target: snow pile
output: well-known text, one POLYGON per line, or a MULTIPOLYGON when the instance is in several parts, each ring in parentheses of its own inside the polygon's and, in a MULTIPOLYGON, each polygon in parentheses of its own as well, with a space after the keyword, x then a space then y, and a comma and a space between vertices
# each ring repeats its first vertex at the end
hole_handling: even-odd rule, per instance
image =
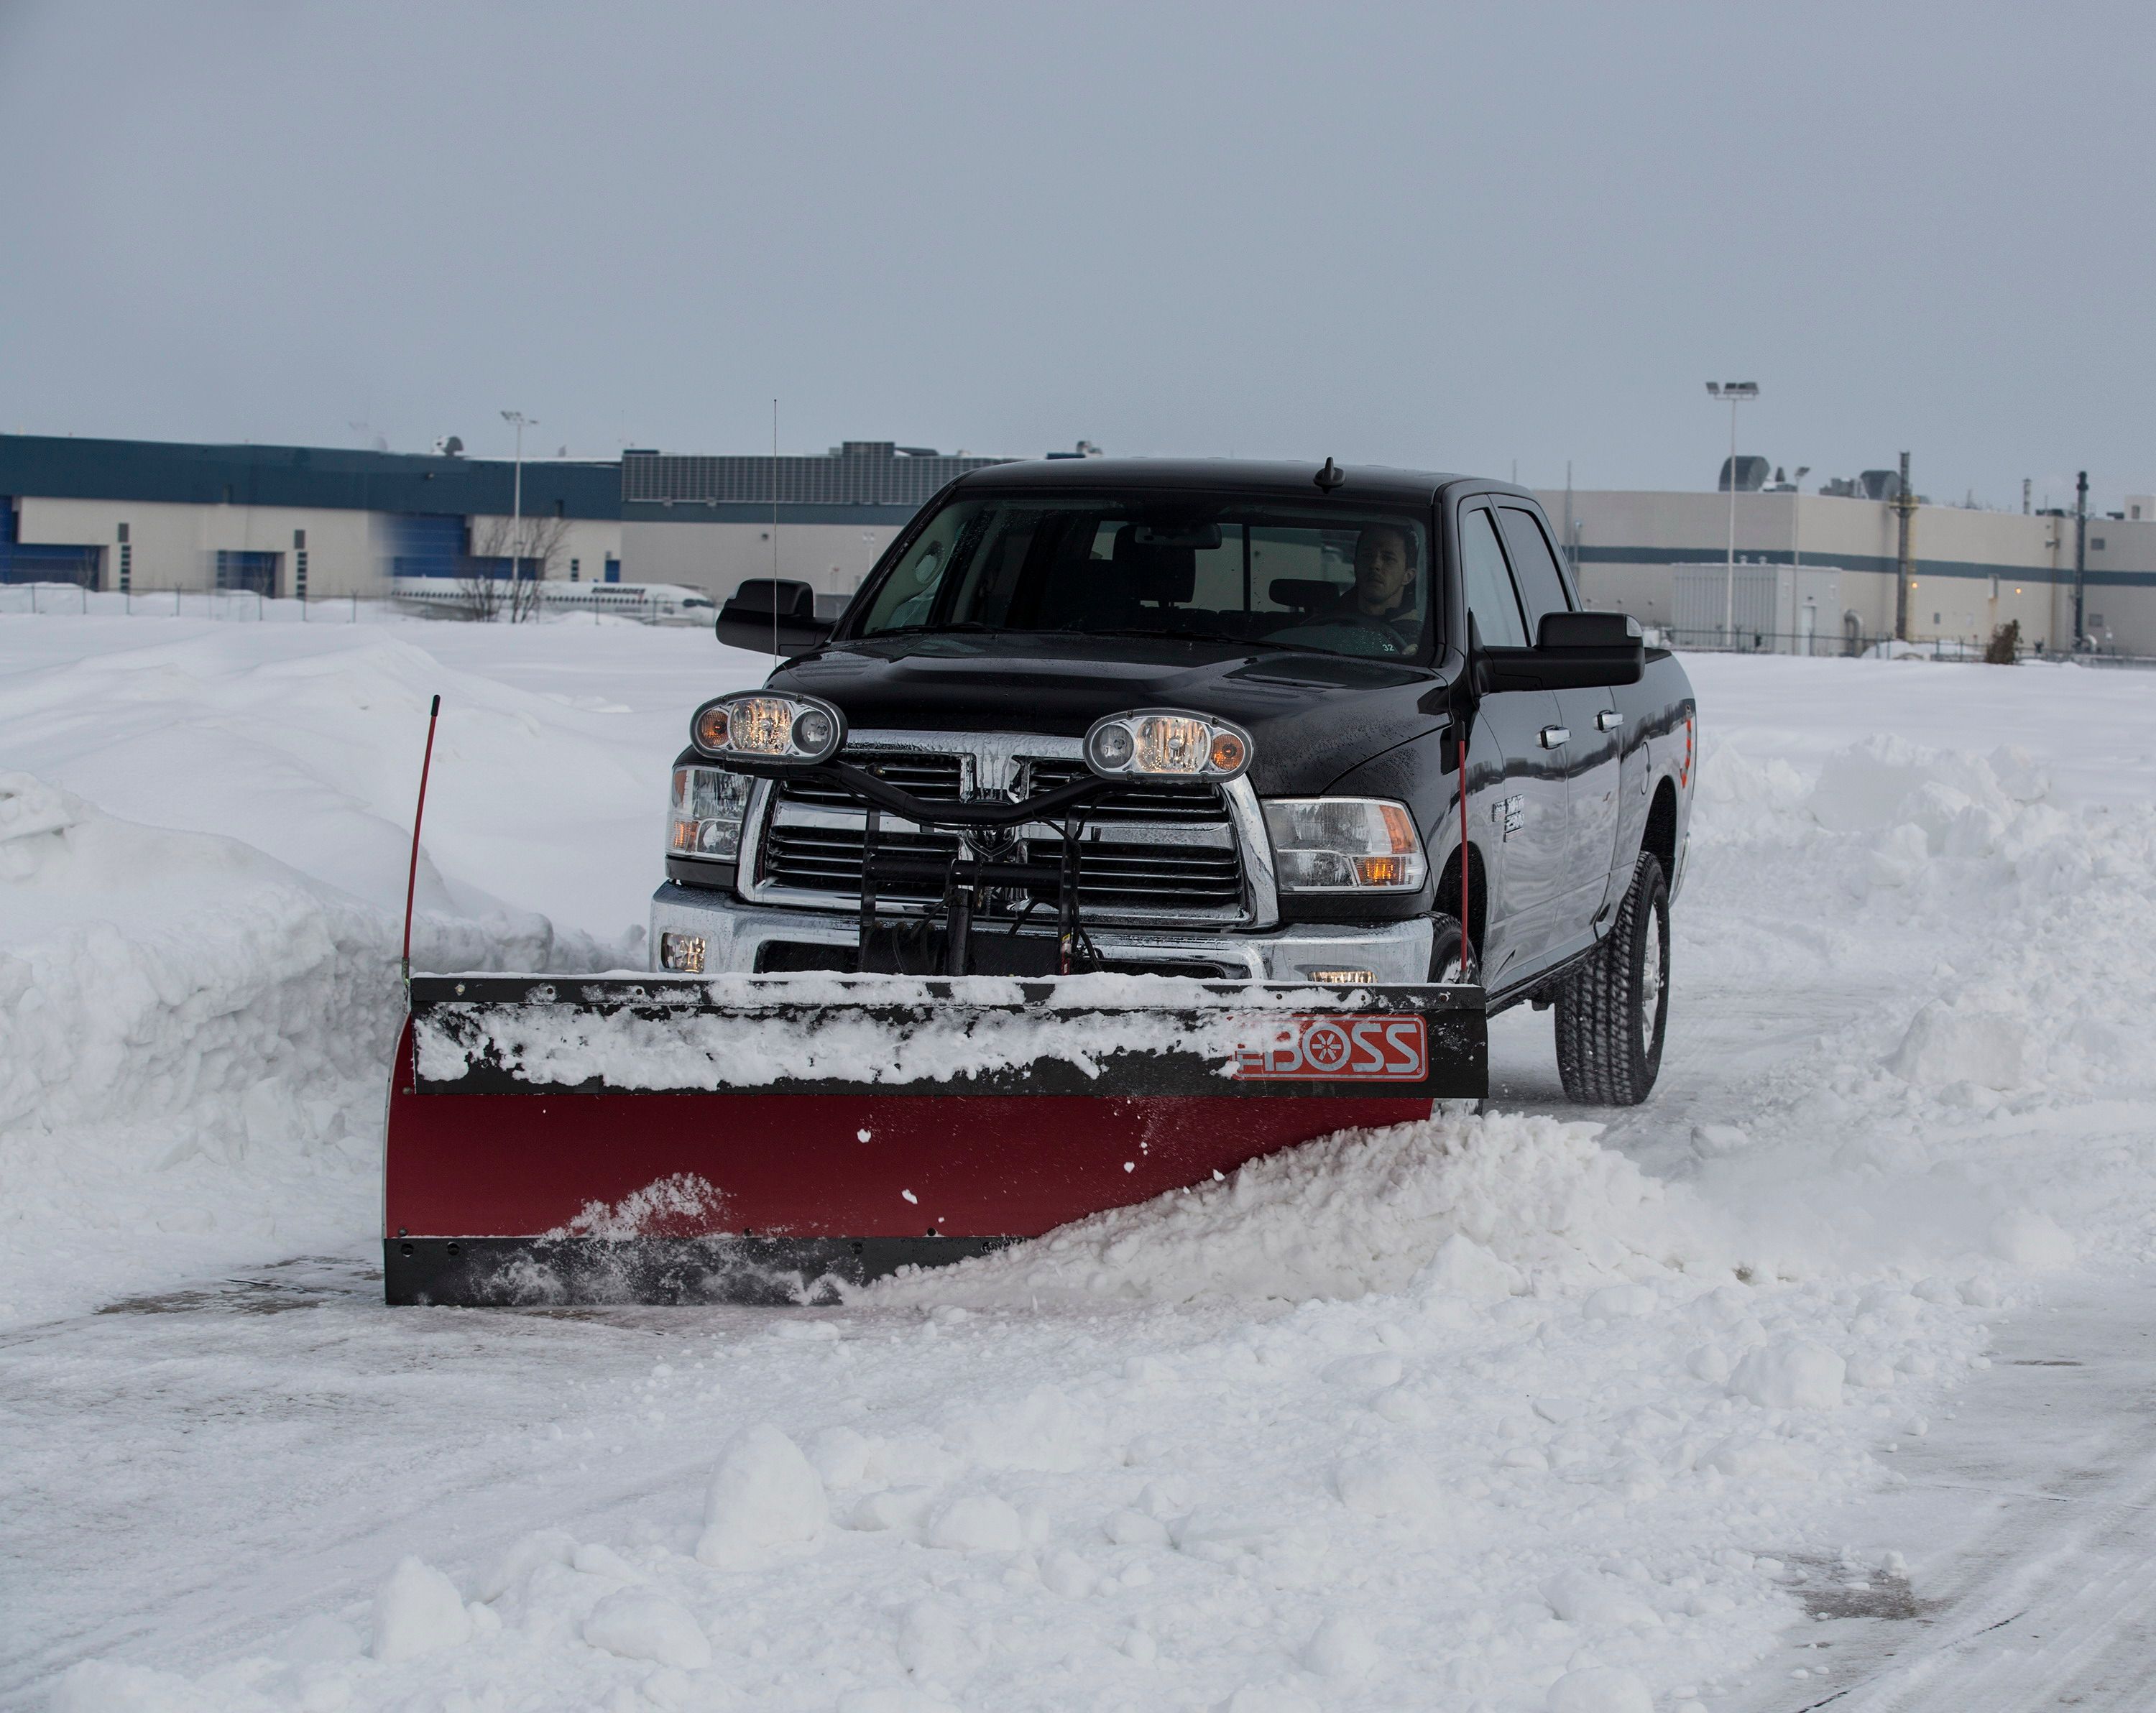
POLYGON ((138 823, 234 837, 351 897, 393 914, 403 907, 409 826, 431 696, 442 695, 418 896, 421 910, 477 920, 505 910, 506 895, 570 934, 613 943, 642 923, 664 839, 669 766, 681 741, 687 710, 737 672, 707 638, 640 633, 626 639, 585 629, 447 625, 366 628, 2 620, 11 635, 107 639, 107 648, 0 679, 0 729, 8 733, 7 761, 138 823), (639 680, 633 713, 619 700, 526 688, 531 656, 548 669, 538 681, 588 686, 590 662, 618 661, 624 680, 639 680), (660 670, 675 656, 701 669, 660 670))
POLYGON ((1252 1160, 1229 1178, 1092 1217, 1030 1243, 947 1269, 906 1274, 867 1288, 868 1301, 1021 1305, 1054 1294, 1081 1293, 1170 1304, 1216 1295, 1296 1300, 1380 1292, 1456 1295, 1476 1300, 1582 1289, 1612 1280, 1691 1271, 1719 1278, 1739 1264, 1731 1234, 1686 1190, 1671 1191, 1596 1141, 1600 1126, 1498 1113, 1486 1117, 1439 1116, 1417 1124, 1342 1133, 1291 1151, 1252 1160))
MULTIPOLYGON (((126 644, 171 628, 182 639, 101 653, 0 680, 9 762, 33 760, 39 771, 0 773, 0 1317, 27 1316, 196 1267, 354 1241, 372 1227, 388 1058, 403 1009, 396 967, 412 793, 430 690, 449 691, 421 864, 413 954, 418 968, 589 970, 641 962, 641 903, 655 864, 670 746, 654 732, 643 762, 598 740, 604 718, 443 666, 432 654, 382 633, 259 631, 156 622, 106 623, 126 644), (609 876, 635 905, 601 936, 502 903, 491 889, 513 880, 557 900, 573 896, 548 880, 556 864, 609 876), (592 852, 619 826, 635 833, 636 856, 592 852)), ((64 639, 85 628, 23 620, 26 633, 64 639)))
POLYGON ((2043 1270, 2057 1246, 1998 1239, 2000 1220, 2044 1219, 2071 1252, 2143 1255, 2156 1226, 2156 1173, 2137 1134, 2109 1146, 2059 1146, 2051 1138, 2095 1102, 2156 1100, 2156 1057, 2142 1050, 2156 1001, 2156 808, 2075 806, 2057 802, 2045 763, 2020 747, 1980 755, 1933 750, 1882 735, 1829 754, 1809 783, 1781 762, 1756 763, 1726 744, 1707 756, 1693 841, 1692 886, 1676 918, 1680 977, 1773 978, 1817 992, 1816 1015, 1842 1019, 1766 1076, 1739 1148, 1703 1136, 1686 1171, 1782 1265, 1947 1265, 1964 1278, 1995 1269, 2043 1270), (1742 941, 1727 927, 1767 892, 1826 893, 1816 921, 1742 941))
POLYGON ((753 1426, 739 1433, 720 1461, 707 1498, 705 1530, 696 1548, 696 1557, 707 1565, 735 1569, 754 1567, 788 1549, 814 1546, 827 1523, 829 1510, 821 1476, 779 1428, 767 1423, 753 1426))
POLYGON ((125 1263, 140 1244, 203 1255, 259 1243, 285 1221, 288 1239, 348 1232, 366 1218, 382 1090, 381 1070, 398 1011, 394 946, 387 921, 235 841, 144 828, 105 816, 80 799, 21 773, 0 776, 0 1164, 10 1187, 0 1219, 0 1290, 23 1314, 43 1295, 71 1295, 125 1263))

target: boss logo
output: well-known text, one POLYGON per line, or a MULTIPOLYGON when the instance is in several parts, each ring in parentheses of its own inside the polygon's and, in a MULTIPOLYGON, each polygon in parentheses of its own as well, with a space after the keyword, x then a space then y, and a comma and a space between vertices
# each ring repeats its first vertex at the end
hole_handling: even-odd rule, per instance
POLYGON ((1300 1014, 1265 1022, 1261 1040, 1237 1049, 1234 1074, 1240 1080, 1314 1080, 1385 1082, 1421 1082, 1428 1074, 1426 1023, 1420 1016, 1348 1018, 1323 1014, 1300 1014))

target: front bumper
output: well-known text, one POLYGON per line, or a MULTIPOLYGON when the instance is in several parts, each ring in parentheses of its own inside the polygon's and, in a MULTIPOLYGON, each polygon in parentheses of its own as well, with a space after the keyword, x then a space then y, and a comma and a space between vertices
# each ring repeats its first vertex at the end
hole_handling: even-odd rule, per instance
MULTIPOLYGON (((1430 980, 1432 929, 1426 917, 1374 924, 1295 923, 1259 932, 1112 927, 1087 923, 1087 935, 1106 958, 1159 964, 1189 963, 1194 973, 1273 982, 1306 981, 1317 970, 1356 969, 1377 985, 1416 985, 1430 980)), ((652 968, 660 970, 663 936, 679 933, 703 940, 703 974, 755 974, 764 946, 774 942, 851 948, 858 944, 858 920, 852 913, 752 905, 728 895, 668 883, 653 895, 649 941, 652 968)), ((1045 926, 1033 933, 1045 940, 1053 931, 1045 926)), ((978 932, 1004 931, 983 924, 978 932)))

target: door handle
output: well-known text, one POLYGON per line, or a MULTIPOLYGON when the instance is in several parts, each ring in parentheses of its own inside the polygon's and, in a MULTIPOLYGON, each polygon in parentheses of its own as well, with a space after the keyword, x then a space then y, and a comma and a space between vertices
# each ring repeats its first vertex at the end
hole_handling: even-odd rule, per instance
POLYGON ((1543 727, 1539 734, 1540 746, 1547 750, 1553 750, 1568 742, 1571 734, 1567 727, 1552 725, 1543 727))
POLYGON ((1598 729, 1605 732, 1618 729, 1623 723, 1623 715, 1616 710, 1604 710, 1597 714, 1596 721, 1598 729))

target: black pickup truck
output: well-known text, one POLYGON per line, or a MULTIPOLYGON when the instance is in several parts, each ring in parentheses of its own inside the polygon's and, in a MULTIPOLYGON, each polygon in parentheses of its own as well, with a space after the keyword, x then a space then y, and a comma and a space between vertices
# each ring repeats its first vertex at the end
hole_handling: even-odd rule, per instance
POLYGON ((1695 757, 1696 700, 1681 666, 1620 615, 1585 613, 1537 500, 1521 489, 1479 478, 1333 464, 1086 459, 984 467, 951 483, 891 544, 835 623, 814 620, 803 585, 744 583, 716 622, 721 641, 786 656, 767 682, 804 742, 829 741, 880 786, 872 802, 824 778, 751 777, 690 748, 676 763, 666 881, 653 900, 654 967, 683 973, 876 970, 1021 974, 1096 970, 1366 985, 1480 980, 1491 1006, 1555 1005, 1558 1064, 1573 1099, 1614 1105, 1644 1100, 1658 1073, 1668 1003, 1669 905, 1682 877, 1695 757))

